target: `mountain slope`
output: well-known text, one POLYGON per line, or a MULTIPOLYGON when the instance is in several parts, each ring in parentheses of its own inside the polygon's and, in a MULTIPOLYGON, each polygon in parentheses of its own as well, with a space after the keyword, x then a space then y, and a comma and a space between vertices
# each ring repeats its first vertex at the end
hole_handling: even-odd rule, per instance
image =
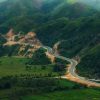
POLYGON ((79 67, 78 66, 79 74, 82 74, 80 75, 85 76, 89 78, 93 78, 98 79, 100 78, 100 44, 97 45, 93 48, 89 50, 91 51, 87 52, 89 53, 85 55, 81 60, 80 64, 78 65, 79 67))
POLYGON ((29 31, 33 29, 34 30, 38 29, 36 28, 43 25, 42 24, 47 22, 51 20, 53 20, 64 17, 73 18, 77 18, 81 17, 90 16, 98 12, 94 10, 90 7, 81 3, 70 4, 65 1, 67 0, 58 0, 52 1, 54 0, 49 1, 41 0, 20 0, 8 0, 5 2, 0 3, 0 33, 6 33, 10 28, 14 28, 17 32, 20 31, 28 32, 29 31))

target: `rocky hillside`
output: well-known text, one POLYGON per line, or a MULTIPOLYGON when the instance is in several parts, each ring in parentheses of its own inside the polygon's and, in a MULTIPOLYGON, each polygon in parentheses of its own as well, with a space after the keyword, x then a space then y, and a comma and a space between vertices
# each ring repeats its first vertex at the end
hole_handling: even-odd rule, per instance
POLYGON ((27 57, 32 57, 34 52, 39 48, 40 48, 41 44, 42 45, 38 38, 36 37, 36 33, 32 32, 28 32, 26 35, 20 34, 22 33, 16 34, 14 33, 13 29, 10 29, 8 33, 5 35, 4 34, 2 38, 1 36, 1 44, 2 42, 1 46, 0 55, 3 56, 12 56, 27 57))

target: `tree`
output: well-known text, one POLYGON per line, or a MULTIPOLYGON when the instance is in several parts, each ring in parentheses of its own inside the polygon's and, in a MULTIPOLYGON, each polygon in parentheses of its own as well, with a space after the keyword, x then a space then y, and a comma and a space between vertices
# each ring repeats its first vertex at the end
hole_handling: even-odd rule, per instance
POLYGON ((41 49, 39 49, 33 53, 33 55, 31 59, 28 63, 30 65, 43 65, 50 64, 51 63, 50 59, 46 56, 45 51, 46 50, 39 48, 41 49))

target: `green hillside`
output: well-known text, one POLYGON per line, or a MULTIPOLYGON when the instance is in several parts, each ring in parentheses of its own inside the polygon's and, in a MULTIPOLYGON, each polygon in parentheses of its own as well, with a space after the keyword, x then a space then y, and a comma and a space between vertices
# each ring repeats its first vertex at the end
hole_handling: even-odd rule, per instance
POLYGON ((100 44, 97 45, 93 48, 89 50, 87 54, 82 58, 80 64, 78 66, 78 70, 80 71, 79 74, 82 74, 80 75, 85 76, 89 78, 89 77, 92 78, 99 79, 100 75, 100 67, 99 69, 100 63, 100 57, 99 59, 100 55, 100 44))
MULTIPOLYGON (((74 2, 74 0, 58 0, 52 1, 54 0, 48 1, 44 0, 40 1, 34 0, 26 1, 28 0, 7 0, 6 2, 0 3, 0 33, 4 34, 5 33, 11 28, 13 28, 14 29, 16 33, 21 31, 25 33, 29 31, 34 31, 36 32, 39 39, 44 45, 48 45, 53 47, 54 44, 59 41, 62 41, 58 48, 59 53, 67 57, 73 57, 77 55, 81 57, 80 58, 86 55, 87 51, 89 52, 89 50, 94 48, 97 44, 94 42, 93 46, 92 47, 88 47, 93 41, 96 41, 95 38, 99 38, 100 28, 99 29, 100 23, 100 12, 85 3, 79 2, 80 1, 74 2)), ((98 44, 100 43, 98 40, 98 44)), ((87 63, 85 62, 81 61, 84 63, 87 63)), ((93 3, 93 2, 94 1, 90 2, 93 3)), ((91 56, 90 59, 92 59, 91 56)))
POLYGON ((70 4, 65 1, 67 0, 58 0, 52 1, 52 0, 48 2, 44 0, 37 2, 37 0, 29 0, 31 1, 23 0, 7 0, 6 2, 2 3, 0 3, 0 32, 2 33, 6 33, 10 28, 14 28, 17 32, 21 31, 28 32, 28 31, 37 29, 42 24, 47 22, 51 20, 53 20, 64 17, 72 18, 77 18, 86 16, 90 16, 97 12, 98 11, 96 11, 90 7, 89 7, 86 5, 80 3, 70 4))

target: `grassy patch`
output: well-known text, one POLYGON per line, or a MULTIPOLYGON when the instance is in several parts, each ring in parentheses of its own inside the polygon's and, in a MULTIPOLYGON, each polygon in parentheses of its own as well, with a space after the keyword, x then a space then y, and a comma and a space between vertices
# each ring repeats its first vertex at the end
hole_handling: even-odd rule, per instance
POLYGON ((55 76, 55 75, 59 75, 55 72, 52 72, 53 68, 53 65, 32 65, 31 69, 30 70, 26 70, 26 66, 25 63, 30 59, 25 58, 21 58, 9 57, 3 57, 1 58, 0 59, 0 77, 7 76, 16 75, 29 74, 33 75, 31 74, 41 75, 45 76, 51 73, 51 74, 55 76))

